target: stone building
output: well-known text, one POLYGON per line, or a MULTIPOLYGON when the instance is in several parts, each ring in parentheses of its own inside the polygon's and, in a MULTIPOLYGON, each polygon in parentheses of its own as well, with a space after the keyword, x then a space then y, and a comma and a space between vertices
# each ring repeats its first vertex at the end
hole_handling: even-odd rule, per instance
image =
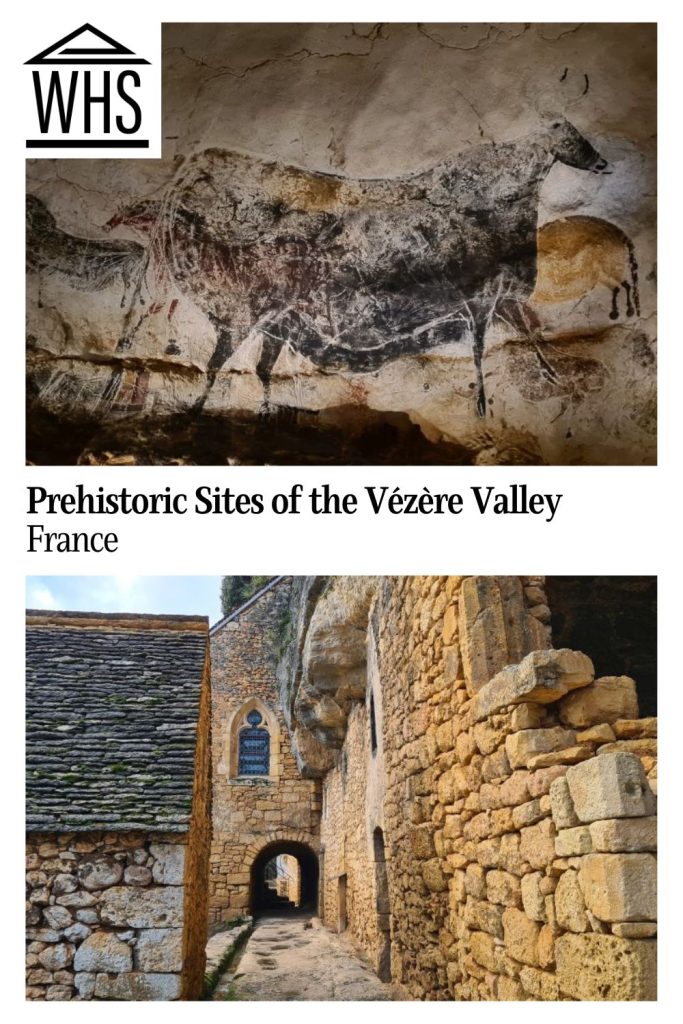
POLYGON ((210 705, 207 619, 195 617, 28 611, 27 620, 27 998, 51 1000, 165 1000, 198 998, 202 993, 207 918, 208 853, 210 832, 210 705))
POLYGON ((282 899, 315 908, 317 895, 320 803, 320 782, 307 778, 297 765, 280 699, 276 670, 279 651, 287 643, 286 628, 292 582, 290 577, 276 577, 243 605, 213 626, 210 632, 213 775, 213 831, 210 872, 210 923, 228 920, 273 901, 273 893, 279 890, 282 899), (266 870, 271 863, 275 880, 279 863, 281 883, 273 888, 267 884, 266 870), (283 886, 286 870, 291 880, 283 886))
POLYGON ((322 781, 320 836, 320 914, 327 927, 346 932, 404 998, 474 1000, 653 1000, 656 981, 656 794, 655 581, 647 578, 442 577, 298 578, 293 583, 285 653, 280 666, 281 698, 300 770, 322 781), (591 640, 586 653, 575 648, 585 639, 591 640))

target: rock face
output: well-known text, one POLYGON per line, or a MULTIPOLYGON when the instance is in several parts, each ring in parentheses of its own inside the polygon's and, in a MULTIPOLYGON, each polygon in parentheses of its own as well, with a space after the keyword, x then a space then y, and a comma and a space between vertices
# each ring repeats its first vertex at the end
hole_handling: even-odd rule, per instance
POLYGON ((250 462, 649 463, 655 459, 654 250, 654 32, 651 26, 427 25, 346 26, 340 25, 167 25, 164 29, 164 159, 157 161, 32 161, 28 169, 29 455, 35 462, 250 462))

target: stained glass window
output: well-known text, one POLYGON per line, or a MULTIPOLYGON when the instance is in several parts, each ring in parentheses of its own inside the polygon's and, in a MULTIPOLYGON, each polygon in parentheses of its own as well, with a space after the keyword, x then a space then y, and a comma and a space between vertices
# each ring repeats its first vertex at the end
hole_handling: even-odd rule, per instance
POLYGON ((257 710, 253 709, 247 716, 246 720, 249 724, 241 729, 239 735, 239 750, 238 771, 239 775, 269 775, 270 736, 267 729, 261 726, 262 716, 257 710))

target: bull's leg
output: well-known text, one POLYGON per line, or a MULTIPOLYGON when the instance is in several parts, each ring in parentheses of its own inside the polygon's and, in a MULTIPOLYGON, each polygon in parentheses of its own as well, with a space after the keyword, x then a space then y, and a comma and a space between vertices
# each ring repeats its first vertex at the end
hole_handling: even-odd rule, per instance
POLYGON ((625 280, 621 282, 626 294, 627 308, 627 315, 629 318, 634 315, 635 311, 632 301, 631 292, 631 286, 629 281, 625 280))
POLYGON ((504 316, 513 326, 520 331, 534 349, 543 375, 553 383, 559 383, 559 377, 555 369, 545 355, 539 343, 544 340, 541 324, 534 310, 524 302, 516 300, 506 303, 503 308, 504 316))
MULTIPOLYGON (((169 306, 167 317, 167 321, 170 334, 173 335, 174 331, 173 319, 178 303, 178 298, 173 298, 169 306)), ((169 339, 165 350, 168 355, 176 355, 180 354, 180 349, 175 338, 172 336, 169 339)))
POLYGON ((618 287, 612 287, 612 300, 611 309, 609 315, 610 319, 614 320, 618 319, 619 314, 617 302, 619 294, 620 288, 618 287))
POLYGON ((263 385, 264 393, 262 408, 261 412, 264 414, 270 411, 270 391, 272 371, 284 343, 284 338, 276 327, 262 334, 262 349, 256 368, 256 373, 263 385))
POLYGON ((216 317, 210 317, 217 334, 217 341, 211 357, 207 365, 206 376, 206 381, 203 392, 196 401, 193 407, 194 411, 201 412, 215 383, 218 373, 232 354, 234 349, 235 336, 233 331, 230 327, 225 325, 216 317))
POLYGON ((474 322, 474 331, 473 352, 476 377, 476 406, 477 414, 481 417, 485 417, 487 405, 483 372, 483 363, 484 345, 487 322, 485 317, 477 316, 474 322))

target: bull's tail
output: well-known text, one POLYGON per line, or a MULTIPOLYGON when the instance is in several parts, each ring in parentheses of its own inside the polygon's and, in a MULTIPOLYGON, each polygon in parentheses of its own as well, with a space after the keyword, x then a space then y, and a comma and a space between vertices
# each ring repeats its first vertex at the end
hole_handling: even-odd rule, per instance
POLYGON ((637 315, 640 316, 641 309, 640 304, 638 277, 638 263, 635 254, 635 248, 631 239, 627 237, 626 242, 631 279, 632 295, 633 304, 637 315))

